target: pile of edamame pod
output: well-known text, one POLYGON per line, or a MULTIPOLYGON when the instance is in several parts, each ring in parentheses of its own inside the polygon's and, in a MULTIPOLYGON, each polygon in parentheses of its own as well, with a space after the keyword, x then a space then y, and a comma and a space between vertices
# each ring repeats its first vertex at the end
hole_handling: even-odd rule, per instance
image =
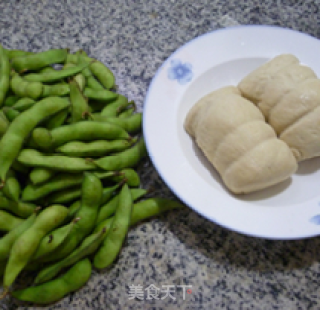
POLYGON ((82 50, 72 53, 65 49, 53 49, 36 53, 18 50, 7 50, 0 45, 0 233, 0 273, 3 278, 3 296, 10 295, 19 300, 42 304, 52 303, 82 287, 89 279, 93 268, 101 269, 111 266, 119 254, 130 226, 166 211, 182 207, 178 201, 161 198, 146 198, 147 190, 141 188, 139 175, 135 169, 140 161, 147 153, 141 130, 142 114, 135 112, 135 104, 117 92, 113 73, 101 62, 90 57, 82 50), (30 270, 34 276, 32 285, 16 289, 17 278, 30 270))

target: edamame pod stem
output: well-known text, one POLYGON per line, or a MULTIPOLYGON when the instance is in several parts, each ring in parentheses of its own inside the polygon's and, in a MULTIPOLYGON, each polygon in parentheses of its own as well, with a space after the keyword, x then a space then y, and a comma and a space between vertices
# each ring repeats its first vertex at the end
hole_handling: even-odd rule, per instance
POLYGON ((24 141, 31 132, 37 125, 44 118, 53 114, 68 106, 69 104, 68 100, 60 98, 51 97, 38 102, 32 107, 26 111, 22 112, 18 117, 13 120, 0 142, 0 150, 1 148, 0 159, 1 164, 0 167, 0 178, 4 183, 6 179, 6 175, 12 164, 18 155, 22 147, 24 141))
POLYGON ((75 216, 81 219, 76 223, 74 228, 69 236, 62 246, 58 248, 55 252, 46 257, 40 261, 48 262, 52 261, 59 260, 69 255, 85 237, 89 235, 92 231, 95 225, 102 196, 103 189, 100 180, 92 173, 86 172, 83 179, 82 188, 81 206, 75 216))
POLYGON ((42 239, 48 233, 61 224, 66 217, 68 213, 68 209, 62 206, 58 205, 52 205, 41 212, 37 217, 35 221, 31 227, 24 232, 14 243, 12 247, 6 268, 4 276, 4 287, 7 289, 12 285, 16 278, 24 268, 27 264, 36 251, 42 239))
POLYGON ((127 149, 135 143, 137 139, 133 139, 127 140, 96 140, 91 142, 73 141, 68 142, 58 147, 55 151, 71 157, 99 157, 104 156, 110 153, 119 152, 127 149))
MULTIPOLYGON (((91 121, 82 121, 69 125, 65 125, 54 129, 50 131, 50 135, 48 135, 48 140, 51 135, 51 148, 54 149, 68 142, 77 140, 80 141, 90 141, 94 139, 108 139, 112 140, 125 139, 129 139, 128 133, 122 128, 116 125, 107 123, 102 123, 91 121)), ((50 145, 50 141, 44 143, 41 141, 35 141, 38 145, 44 148, 48 148, 48 145, 50 145)))
POLYGON ((29 82, 22 78, 19 74, 15 73, 14 73, 12 78, 10 82, 10 86, 12 90, 17 96, 22 97, 27 97, 31 98, 35 100, 39 98, 42 94, 43 92, 43 84, 39 82, 29 82))
POLYGON ((58 228, 51 232, 42 239, 36 251, 33 255, 30 261, 34 261, 51 253, 56 250, 59 246, 61 246, 66 239, 74 228, 75 223, 79 221, 79 218, 76 218, 71 221, 73 222, 58 228))
POLYGON ((112 117, 105 116, 101 115, 97 115, 93 117, 94 122, 95 121, 104 122, 108 122, 114 124, 115 124, 123 128, 128 132, 131 133, 135 133, 141 130, 142 118, 142 113, 136 113, 131 116, 126 118, 112 117))
POLYGON ((91 162, 87 160, 80 158, 71 157, 55 155, 45 155, 35 150, 31 149, 23 149, 20 153, 17 159, 19 163, 27 166, 38 167, 49 169, 53 169, 61 171, 77 172, 93 170, 96 170, 97 166, 91 162))
POLYGON ((17 238, 24 233, 27 229, 31 227, 35 221, 37 215, 41 208, 37 208, 27 219, 13 229, 3 237, 0 240, 0 261, 7 260, 9 256, 12 247, 17 238))
POLYGON ((32 286, 25 289, 14 291, 11 294, 13 297, 22 301, 27 301, 39 304, 49 304, 55 302, 59 300, 68 294, 72 292, 76 291, 86 284, 90 278, 92 270, 91 261, 87 258, 80 261, 73 266, 68 271, 58 278, 49 282, 44 283, 38 286, 32 286))
POLYGON ((22 193, 22 200, 27 201, 34 201, 44 197, 52 193, 60 190, 69 188, 82 183, 83 177, 82 173, 77 174, 63 173, 59 173, 50 180, 43 184, 37 185, 30 184, 25 187, 22 193))
POLYGON ((31 82, 41 82, 45 83, 57 81, 68 77, 73 76, 80 72, 86 67, 90 64, 81 64, 81 65, 70 67, 60 70, 55 70, 50 72, 32 73, 28 74, 24 76, 24 79, 31 82))
POLYGON ((101 112, 101 115, 111 117, 116 117, 120 111, 121 107, 125 108, 127 106, 132 104, 132 102, 129 102, 127 98, 127 97, 124 96, 120 94, 118 94, 118 97, 112 102, 103 108, 101 112))
POLYGON ((9 59, 3 47, 0 44, 0 106, 2 106, 9 88, 10 82, 10 66, 9 59))
POLYGON ((52 178, 57 172, 57 171, 52 169, 38 168, 34 168, 31 172, 29 176, 32 183, 32 184, 37 185, 38 185, 52 178))
POLYGON ((87 101, 84 97, 80 89, 78 84, 75 80, 71 80, 69 83, 70 89, 71 113, 71 123, 75 123, 81 120, 83 120, 85 114, 89 112, 89 107, 87 101))
MULTIPOLYGON (((150 198, 145 200, 137 202, 133 206, 132 214, 131 215, 130 226, 137 224, 137 223, 161 214, 162 213, 170 210, 183 208, 184 205, 177 201, 169 199, 163 198, 150 198)), ((97 225, 95 232, 100 231, 104 226, 107 230, 109 229, 113 219, 112 217, 106 219, 97 225)))
POLYGON ((36 208, 34 204, 22 202, 23 201, 16 201, 10 200, 3 196, 0 196, 0 209, 9 211, 17 216, 21 217, 22 218, 26 218, 32 214, 36 208))
POLYGON ((16 71, 20 72, 24 72, 30 70, 37 70, 47 66, 53 64, 63 63, 66 59, 68 54, 68 49, 51 49, 46 51, 45 51, 28 55, 19 56, 12 59, 12 66, 16 71))
POLYGON ((21 224, 24 220, 2 210, 0 210, 0 231, 10 231, 21 224))
POLYGON ((118 94, 112 91, 104 89, 100 90, 101 89, 93 89, 86 87, 84 90, 84 96, 88 97, 87 98, 104 101, 111 101, 118 97, 118 94))
POLYGON ((50 281, 52 279, 62 270, 76 263, 80 260, 94 253, 98 248, 103 241, 106 233, 106 229, 104 229, 97 233, 90 235, 84 239, 84 241, 80 244, 78 248, 74 250, 71 254, 62 260, 55 263, 46 267, 39 272, 35 280, 34 279, 34 284, 37 285, 41 283, 50 281))
POLYGON ((106 267, 112 264, 118 255, 120 251, 128 231, 130 223, 132 209, 133 203, 132 198, 129 187, 125 183, 120 191, 119 198, 119 202, 112 222, 111 227, 106 236, 101 247, 97 252, 94 257, 93 264, 96 268, 101 269, 106 267))
MULTIPOLYGON (((111 217, 115 212, 119 202, 119 194, 116 194, 112 199, 104 203, 100 208, 96 222, 97 223, 99 224, 98 227, 101 228, 100 223, 107 219, 111 217)), ((147 190, 141 188, 137 188, 135 189, 130 189, 132 200, 135 201, 147 194, 147 190)))
POLYGON ((104 157, 91 161, 98 167, 104 170, 111 171, 118 170, 135 167, 143 157, 147 156, 147 152, 144 140, 142 136, 135 145, 128 149, 117 154, 104 157))

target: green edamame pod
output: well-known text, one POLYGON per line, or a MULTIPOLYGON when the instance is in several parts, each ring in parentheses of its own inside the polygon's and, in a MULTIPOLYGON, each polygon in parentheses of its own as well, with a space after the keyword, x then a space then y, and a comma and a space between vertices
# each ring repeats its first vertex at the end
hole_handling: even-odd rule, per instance
POLYGON ((45 73, 51 73, 56 71, 57 70, 52 67, 53 66, 48 66, 46 67, 45 67, 39 70, 38 72, 42 74, 45 73))
MULTIPOLYGON (((92 75, 92 73, 89 67, 86 67, 83 71, 83 75, 85 76, 87 84, 87 86, 93 89, 104 89, 104 88, 92 75)), ((88 66, 93 59, 88 59, 85 56, 78 53, 77 58, 78 59, 73 59, 74 62, 76 60, 76 63, 81 64, 88 64, 88 66)))
POLYGON ((81 158, 63 156, 55 155, 45 155, 35 150, 31 149, 23 149, 20 153, 17 159, 19 163, 28 166, 35 167, 39 167, 48 169, 52 169, 60 171, 71 172, 79 172, 83 171, 96 170, 97 166, 89 161, 81 158))
POLYGON ((6 178, 6 175, 12 164, 18 155, 22 147, 24 141, 38 123, 46 117, 51 115, 59 111, 64 108, 66 108, 69 104, 68 100, 60 98, 52 97, 41 100, 29 109, 23 112, 16 118, 13 121, 2 138, 0 142, 0 150, 1 148, 0 159, 1 164, 0 167, 0 179, 4 182, 6 178))
POLYGON ((128 108, 124 110, 121 112, 120 113, 118 116, 120 118, 126 118, 132 116, 135 110, 135 108, 133 107, 129 108, 128 108))
POLYGON ((69 216, 67 216, 71 219, 74 218, 76 214, 80 208, 81 204, 81 202, 82 201, 78 200, 76 201, 70 205, 69 210, 69 216))
POLYGON ((115 78, 111 70, 101 62, 99 61, 95 61, 90 64, 90 69, 92 73, 97 79, 106 89, 110 89, 114 87, 115 83, 115 78))
MULTIPOLYGON (((115 192, 119 187, 123 185, 123 183, 121 182, 111 187, 109 187, 103 188, 103 191, 101 200, 100 205, 104 205, 105 204, 111 199, 115 192)), ((74 218, 81 205, 81 201, 80 200, 76 200, 78 201, 73 202, 69 208, 69 218, 74 218)), ((79 198, 81 195, 81 190, 78 190, 79 198)), ((145 190, 139 189, 140 190, 146 192, 145 190)), ((135 195, 135 193, 132 194, 135 195)))
POLYGON ((103 241, 106 233, 106 229, 104 229, 97 233, 90 235, 84 239, 84 241, 80 244, 78 248, 74 250, 71 254, 62 260, 55 263, 46 267, 39 272, 34 282, 35 285, 45 282, 47 282, 54 278, 60 271, 76 263, 80 260, 94 253, 98 248, 103 241))
MULTIPOLYGON (((119 202, 119 194, 116 194, 112 199, 101 206, 98 215, 96 222, 98 224, 111 217, 115 212, 119 202)), ((141 188, 137 188, 135 189, 130 189, 132 200, 135 201, 147 194, 147 190, 141 188)), ((98 228, 101 228, 100 224, 98 228)))
POLYGON ((4 106, 11 107, 20 99, 20 97, 13 95, 11 96, 7 96, 4 101, 4 106))
POLYGON ((107 122, 115 124, 125 129, 127 132, 131 133, 135 133, 141 130, 142 120, 142 113, 136 113, 131 116, 126 118, 114 117, 105 116, 101 115, 94 116, 92 120, 102 122, 107 122))
POLYGON ((2 191, 6 197, 16 202, 18 202, 20 195, 21 191, 21 187, 19 182, 16 178, 14 171, 10 169, 7 174, 7 179, 5 184, 3 188, 2 187, 2 191))
POLYGON ((0 106, 2 106, 4 102, 6 96, 9 89, 10 81, 9 83, 10 77, 10 66, 9 59, 2 45, 0 45, 0 106))
POLYGON ((138 174, 135 170, 128 168, 129 169, 124 169, 120 171, 119 170, 119 175, 116 175, 111 179, 115 182, 120 182, 125 179, 129 187, 136 187, 140 186, 140 178, 138 174))
POLYGON ((104 172, 106 171, 100 172, 95 172, 95 175, 99 178, 101 179, 105 177, 105 176, 110 176, 110 177, 110 179, 114 182, 120 182, 124 180, 125 180, 129 187, 136 187, 140 186, 140 178, 138 174, 135 170, 128 168, 129 169, 124 169, 120 171, 111 176, 110 175, 110 172, 104 172))
POLYGON ((30 55, 35 53, 33 52, 26 51, 15 49, 11 50, 5 50, 5 51, 9 58, 11 60, 16 57, 30 55))
POLYGON ((90 260, 86 258, 82 260, 77 263, 72 267, 64 274, 58 278, 52 281, 42 284, 38 286, 32 286, 25 289, 14 291, 10 294, 15 298, 23 301, 27 301, 39 304, 49 304, 55 302, 59 300, 68 294, 77 290, 87 283, 91 276, 92 268, 90 260))
POLYGON ((121 187, 123 186, 124 182, 121 182, 113 186, 104 188, 101 200, 100 205, 106 204, 113 196, 116 190, 121 187))
POLYGON ((89 235, 92 231, 94 227, 98 213, 98 211, 100 204, 103 190, 102 185, 99 179, 92 173, 85 172, 82 187, 81 206, 75 216, 81 219, 76 223, 74 228, 69 236, 62 246, 58 248, 55 252, 41 260, 47 262, 61 259, 69 255, 85 237, 89 235))
POLYGON ((81 196, 81 188, 80 188, 77 186, 70 188, 56 192, 53 193, 46 198, 46 202, 50 204, 55 203, 65 204, 73 201, 77 199, 81 196))
MULTIPOLYGON (((151 198, 138 202, 133 205, 132 215, 131 213, 130 227, 140 222, 153 217, 159 215, 164 212, 176 209, 184 208, 184 205, 177 201, 169 199, 163 198, 151 198)), ((104 220, 97 225, 95 232, 100 231, 105 227, 107 231, 109 230, 113 219, 113 216, 104 220)))
POLYGON ((115 101, 112 102, 106 106, 105 107, 101 112, 101 115, 111 117, 116 117, 121 111, 121 109, 125 109, 128 106, 132 104, 132 101, 129 102, 127 98, 127 97, 124 96, 120 94, 118 94, 118 96, 115 101))
POLYGON ((53 205, 40 212, 32 226, 23 233, 14 243, 12 247, 6 268, 4 276, 4 287, 7 289, 12 285, 16 278, 24 268, 36 251, 43 237, 45 237, 48 233, 61 224, 66 217, 68 213, 68 209, 62 206, 58 205, 53 205))
POLYGON ((46 182, 42 184, 38 185, 30 184, 25 187, 22 193, 22 199, 25 201, 34 201, 44 197, 52 193, 60 190, 69 188, 82 183, 83 177, 83 173, 77 174, 64 173, 60 173, 55 176, 46 182))
POLYGON ((91 89, 102 90, 105 88, 91 75, 87 77, 87 87, 91 89))
POLYGON ((66 120, 68 116, 69 112, 69 108, 68 108, 60 111, 51 117, 46 123, 46 128, 49 130, 51 130, 58 127, 62 126, 66 120))
POLYGON ((16 117, 20 115, 20 112, 11 107, 5 107, 4 106, 3 111, 6 117, 9 121, 10 122, 12 122, 16 117))
MULTIPOLYGON (((42 89, 42 93, 41 96, 44 97, 53 97, 57 96, 62 97, 68 95, 70 92, 70 88, 68 84, 60 83, 59 84, 49 85, 43 85, 42 89)), ((32 83, 36 83, 38 82, 34 82, 32 83)))
POLYGON ((30 98, 26 97, 18 100, 12 107, 14 109, 20 112, 22 112, 28 109, 34 105, 36 101, 30 98))
POLYGON ((31 259, 33 261, 34 261, 43 257, 51 253, 61 246, 66 239, 74 228, 74 224, 79 220, 79 218, 75 218, 68 224, 58 228, 51 232, 42 239, 36 251, 33 255, 31 259))
MULTIPOLYGON (((46 198, 46 202, 50 204, 57 203, 64 204, 73 201, 81 196, 81 192, 82 192, 81 188, 77 186, 75 186, 71 188, 66 188, 66 189, 55 192, 46 198)), ((106 188, 102 190, 104 191, 103 192, 101 205, 107 198, 108 200, 109 191, 111 191, 111 188, 106 188)), ((107 178, 111 178, 115 175, 119 175, 118 174, 117 172, 108 172, 98 178, 100 179, 107 178)), ((118 184, 113 187, 115 188, 120 185, 118 185, 118 184)))
POLYGON ((90 64, 83 64, 72 67, 65 68, 61 70, 56 70, 48 72, 35 73, 31 73, 24 76, 24 79, 31 82, 40 82, 45 83, 58 81, 62 79, 64 79, 68 77, 73 76, 80 72, 86 67, 90 64))
POLYGON ((141 137, 137 143, 132 147, 128 149, 114 155, 103 157, 99 159, 91 161, 103 170, 112 171, 135 167, 143 157, 147 156, 147 151, 143 137, 141 137))
POLYGON ((71 111, 71 123, 75 123, 79 121, 84 119, 84 115, 89 112, 89 109, 87 101, 84 97, 81 91, 79 86, 75 80, 71 80, 69 83, 70 91, 71 111))
MULTIPOLYGON (((86 83, 86 79, 83 73, 83 72, 76 74, 73 78, 77 83, 81 91, 85 88, 86 83)), ((74 67, 77 65, 70 63, 66 63, 63 68, 67 68, 74 67)), ((87 68, 86 66, 83 71, 87 68)))
POLYGON ((32 226, 36 219, 37 215, 41 208, 37 208, 27 219, 13 229, 3 237, 0 240, 0 261, 7 260, 9 256, 12 247, 17 238, 25 232, 28 228, 32 226))
POLYGON ((104 140, 96 140, 91 142, 87 142, 75 141, 68 142, 62 145, 55 150, 56 151, 65 155, 73 157, 99 157, 104 156, 108 154, 122 151, 129 148, 131 146, 137 141, 134 138, 129 140, 110 140, 112 141, 104 140))
POLYGON ((42 94, 43 90, 43 84, 39 82, 29 82, 23 79, 19 74, 15 73, 14 73, 12 78, 10 82, 10 86, 15 95, 19 96, 20 97, 27 97, 31 98, 35 100, 39 98, 42 94))
POLYGON ((67 59, 68 49, 51 49, 46 51, 32 54, 28 55, 19 56, 12 59, 12 66, 16 71, 20 72, 24 72, 30 70, 37 70, 50 65, 53 64, 63 63, 67 59))
POLYGON ((58 172, 56 170, 41 168, 35 168, 31 171, 30 175, 30 179, 32 183, 32 184, 37 185, 49 180, 50 179, 58 172))
POLYGON ((1 109, 0 114, 0 138, 4 135, 7 130, 7 129, 9 126, 9 122, 6 116, 5 115, 1 109))
POLYGON ((52 138, 50 133, 51 132, 46 129, 47 128, 37 127, 32 132, 31 138, 28 147, 35 148, 45 149, 50 148, 52 138))
POLYGON ((94 89, 86 87, 84 90, 84 96, 86 96, 88 98, 97 100, 108 101, 108 102, 113 100, 118 97, 118 94, 112 91, 104 89, 94 89))
POLYGON ((106 236, 104 240, 102 245, 95 255, 93 263, 96 268, 101 269, 106 267, 112 264, 118 255, 121 249, 123 243, 128 231, 130 223, 132 209, 133 203, 132 198, 129 187, 125 183, 120 191, 119 198, 119 202, 112 222, 111 227, 106 236))
POLYGON ((2 210, 0 210, 0 231, 10 231, 21 224, 24 220, 2 210))
MULTIPOLYGON (((80 141, 90 141, 94 139, 108 139, 112 140, 123 139, 129 139, 128 133, 122 128, 116 125, 107 123, 102 123, 91 121, 82 121, 73 124, 61 126, 50 131, 51 139, 51 148, 54 149, 68 142, 77 140, 80 141)), ((46 148, 50 141, 44 143, 47 145, 41 145, 41 147, 46 148)))

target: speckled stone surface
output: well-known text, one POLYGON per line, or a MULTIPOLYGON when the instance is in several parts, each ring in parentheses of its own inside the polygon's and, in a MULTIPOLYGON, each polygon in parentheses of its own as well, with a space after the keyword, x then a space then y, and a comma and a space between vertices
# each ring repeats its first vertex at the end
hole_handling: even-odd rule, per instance
MULTIPOLYGON (((248 309, 267 310, 271 309, 314 310, 320 309, 320 238, 296 241, 269 241, 251 238, 228 231, 208 221, 187 208, 182 210, 170 213, 131 229, 125 245, 118 260, 109 270, 99 273, 95 271, 86 286, 57 303, 45 308, 18 303, 9 298, 0 302, 0 309, 7 310, 20 309, 68 309, 72 310, 97 309, 215 309, 248 309), (181 287, 172 295, 176 298, 148 299, 145 291, 144 300, 129 299, 129 285, 141 285, 145 288, 152 284, 160 288, 164 285, 192 285, 192 293, 183 297, 181 287)), ((193 1, 157 0, 79 1, 75 0, 55 1, 17 1, 1 0, 0 5, 0 41, 5 47, 38 51, 50 48, 70 47, 72 51, 81 48, 108 65, 115 73, 120 92, 137 102, 140 110, 149 84, 156 70, 167 57, 180 46, 194 37, 213 30, 239 24, 258 24, 279 25, 299 30, 320 38, 319 0, 275 0, 271 1, 251 0, 201 0, 193 1)), ((145 186, 156 188, 155 195, 174 197, 163 183, 150 163, 146 161, 143 165, 142 174, 145 186)))

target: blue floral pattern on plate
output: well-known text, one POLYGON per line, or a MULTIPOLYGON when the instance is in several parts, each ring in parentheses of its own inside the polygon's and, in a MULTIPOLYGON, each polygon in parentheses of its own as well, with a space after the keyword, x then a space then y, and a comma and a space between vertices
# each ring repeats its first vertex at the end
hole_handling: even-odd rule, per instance
POLYGON ((192 66, 190 63, 183 63, 179 60, 178 59, 174 59, 169 63, 171 63, 171 67, 169 67, 168 72, 168 78, 172 80, 176 80, 180 83, 178 84, 184 85, 191 81, 193 77, 192 66))
POLYGON ((310 222, 316 225, 320 225, 320 214, 313 216, 310 220, 310 222))

